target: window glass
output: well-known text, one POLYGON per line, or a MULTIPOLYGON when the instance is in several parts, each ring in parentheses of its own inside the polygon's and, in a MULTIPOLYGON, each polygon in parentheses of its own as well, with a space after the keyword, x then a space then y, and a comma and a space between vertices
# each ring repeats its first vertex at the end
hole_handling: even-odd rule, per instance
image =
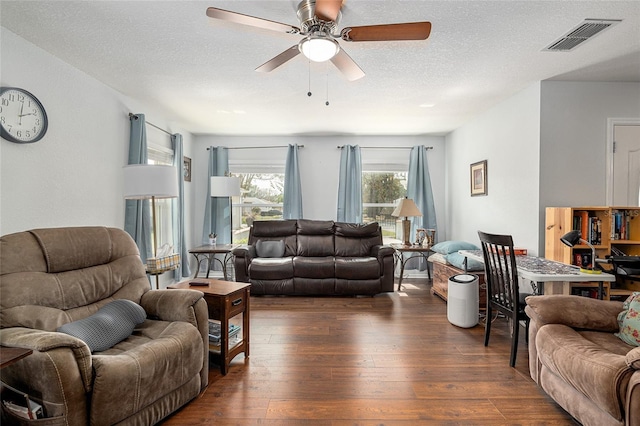
MULTIPOLYGON (((157 232, 157 239, 158 249, 164 244, 173 245, 172 199, 155 199, 156 209, 156 224, 152 226, 152 232, 157 232)), ((148 144, 147 152, 148 154, 148 164, 165 165, 173 165, 173 150, 160 146, 148 144)), ((153 234, 152 239, 153 242, 153 234)))
POLYGON ((233 197, 233 243, 244 244, 248 241, 249 228, 254 220, 281 220, 283 216, 284 173, 271 172, 267 173, 233 172, 232 175, 241 178, 241 197, 233 197))
POLYGON ((384 237, 388 237, 397 238, 396 233, 396 217, 390 216, 400 199, 406 195, 407 175, 407 171, 390 171, 362 171, 363 220, 364 223, 378 222, 382 228, 384 237))

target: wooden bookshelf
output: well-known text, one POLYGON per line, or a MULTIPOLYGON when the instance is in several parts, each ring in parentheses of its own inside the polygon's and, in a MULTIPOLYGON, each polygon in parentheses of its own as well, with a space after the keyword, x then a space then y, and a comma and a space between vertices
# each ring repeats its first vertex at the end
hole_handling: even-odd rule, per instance
MULTIPOLYGON (((559 239, 566 233, 575 229, 580 230, 583 239, 591 242, 595 249, 597 259, 604 259, 611 254, 621 254, 633 256, 640 255, 640 207, 618 206, 587 206, 583 207, 546 207, 545 230, 545 258, 584 267, 590 266, 592 254, 591 249, 588 245, 582 244, 570 247, 562 243, 559 239)), ((626 280, 619 280, 610 291, 611 296, 621 297, 633 290, 638 290, 626 280)), ((608 264, 598 263, 604 270, 611 270, 612 266, 608 264)))

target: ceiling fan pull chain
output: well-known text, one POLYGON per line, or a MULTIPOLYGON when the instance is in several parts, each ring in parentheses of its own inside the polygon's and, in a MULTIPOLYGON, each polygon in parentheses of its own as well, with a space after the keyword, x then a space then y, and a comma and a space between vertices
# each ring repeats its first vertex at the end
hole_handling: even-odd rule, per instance
POLYGON ((328 61, 327 61, 325 66, 326 70, 326 100, 325 105, 328 106, 330 105, 329 98, 329 78, 328 61))
POLYGON ((311 61, 312 60, 308 59, 308 91, 307 95, 310 97, 312 96, 311 87, 311 61))

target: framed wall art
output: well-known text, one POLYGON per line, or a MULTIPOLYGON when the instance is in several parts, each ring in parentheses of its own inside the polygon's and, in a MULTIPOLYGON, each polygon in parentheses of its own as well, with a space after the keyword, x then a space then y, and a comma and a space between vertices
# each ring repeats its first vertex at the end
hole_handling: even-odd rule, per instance
POLYGON ((477 162, 470 165, 470 178, 471 196, 487 195, 487 160, 482 160, 484 161, 477 162))
POLYGON ((191 182, 191 166, 192 162, 191 158, 185 156, 183 157, 184 165, 184 181, 189 182, 191 182))

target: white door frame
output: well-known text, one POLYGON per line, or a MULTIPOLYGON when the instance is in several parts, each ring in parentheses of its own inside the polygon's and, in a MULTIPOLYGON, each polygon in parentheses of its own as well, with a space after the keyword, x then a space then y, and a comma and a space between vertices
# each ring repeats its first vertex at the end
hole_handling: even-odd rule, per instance
POLYGON ((622 125, 631 125, 640 126, 640 118, 608 118, 607 121, 606 150, 606 205, 611 206, 613 202, 613 157, 614 135, 615 126, 622 125))

